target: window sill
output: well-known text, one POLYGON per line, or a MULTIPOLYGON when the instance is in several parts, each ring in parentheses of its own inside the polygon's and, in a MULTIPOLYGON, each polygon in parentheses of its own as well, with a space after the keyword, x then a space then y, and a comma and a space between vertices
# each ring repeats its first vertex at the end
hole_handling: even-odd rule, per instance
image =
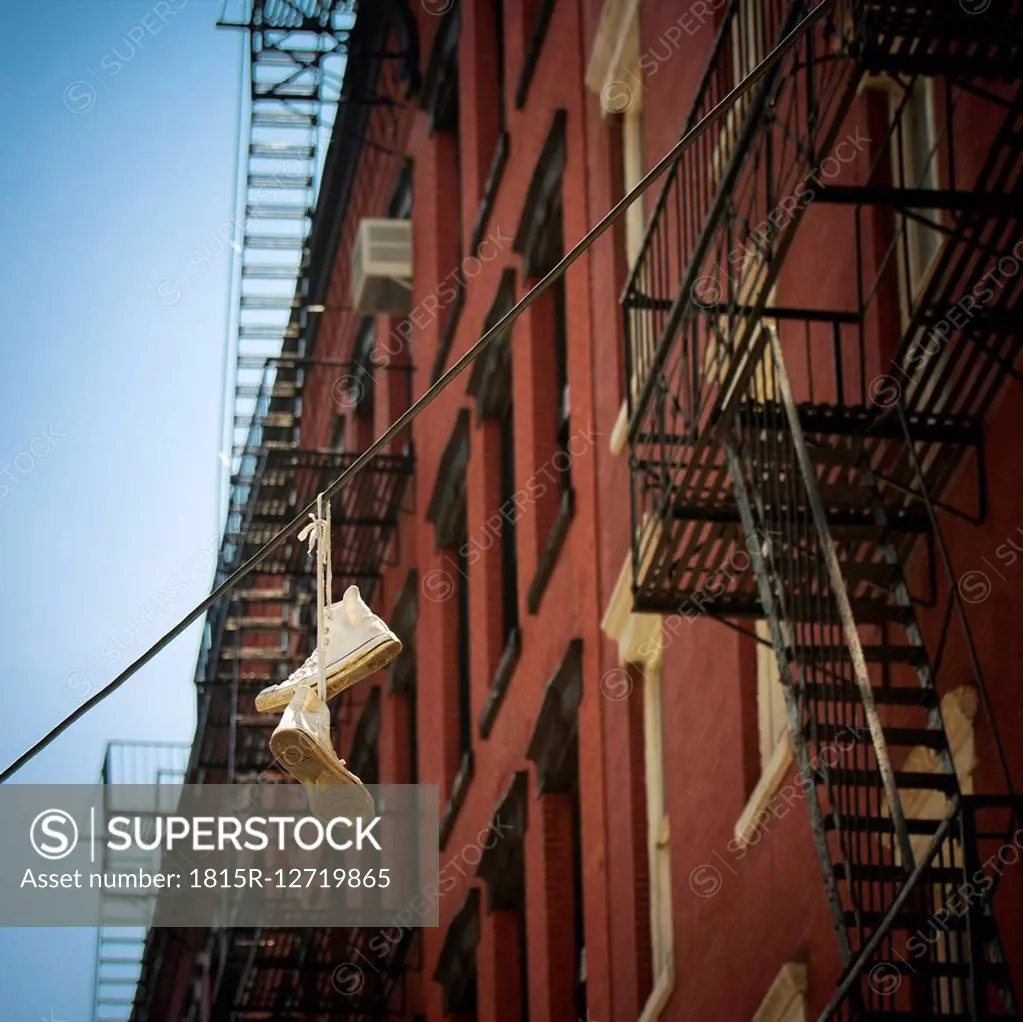
POLYGON ((490 734, 521 653, 521 630, 517 627, 509 632, 509 637, 494 674, 478 724, 481 737, 487 739, 490 734))
POLYGON ((563 492, 558 512, 540 556, 537 569, 527 593, 527 610, 532 615, 537 613, 542 598, 555 566, 572 520, 574 516, 575 502, 574 490, 570 488, 563 492))
POLYGON ((791 740, 787 733, 776 745, 773 755, 764 766, 759 780, 735 826, 735 837, 740 847, 745 847, 754 842, 764 821, 761 817, 776 794, 794 761, 794 754, 791 740))
POLYGON ((661 1016, 674 990, 675 984, 674 968, 670 966, 661 973, 642 1010, 637 1022, 652 1022, 661 1016))
POLYGON ((452 792, 444 809, 441 820, 439 839, 439 846, 441 850, 445 848, 448 838, 467 795, 469 785, 474 773, 474 762, 472 750, 464 753, 452 787, 452 792))

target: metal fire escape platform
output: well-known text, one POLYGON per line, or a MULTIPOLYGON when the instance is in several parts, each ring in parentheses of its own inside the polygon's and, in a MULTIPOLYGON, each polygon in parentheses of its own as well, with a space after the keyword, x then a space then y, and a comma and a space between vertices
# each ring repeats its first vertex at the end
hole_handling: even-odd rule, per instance
MULTIPOLYGON (((143 976, 147 931, 156 900, 154 894, 103 889, 100 900, 100 918, 98 922, 93 992, 93 1022, 127 1022, 131 1017, 138 986, 143 976)), ((180 785, 184 780, 189 747, 179 743, 109 742, 99 779, 104 791, 102 818, 118 812, 141 816, 153 816, 173 811, 180 785), (160 798, 157 789, 125 786, 158 786, 166 791, 166 798, 160 798)), ((99 872, 116 871, 131 866, 123 854, 109 852, 104 843, 99 872)))
MULTIPOLYGON (((948 635, 958 623, 979 701, 988 710, 987 690, 941 525, 947 515, 980 523, 988 505, 982 431, 1005 381, 1021 379, 1019 240, 1023 223, 1023 10, 1018 0, 994 0, 979 13, 938 1, 839 0, 782 61, 669 170, 622 298, 626 338, 635 605, 640 611, 765 619, 781 677, 798 764, 816 783, 808 807, 844 972, 826 1016, 851 1020, 970 1019, 1021 1017, 998 930, 1018 926, 994 884, 934 937, 912 944, 922 925, 949 906, 992 841, 1023 824, 1023 801, 1016 795, 993 717, 986 720, 1002 791, 978 797, 960 790, 941 710, 942 694, 963 679, 944 668, 948 635), (924 155, 913 151, 923 95, 930 97, 935 136, 924 155), (977 158, 962 159, 951 142, 988 132, 977 158), (818 300, 798 307, 786 296, 806 294, 812 278, 818 300), (938 626, 924 633, 917 615, 930 606, 938 626)), ((800 0, 731 0, 685 127, 696 125, 814 6, 800 0)))
MULTIPOLYGON (((273 764, 267 743, 276 719, 256 713, 252 699, 261 688, 285 679, 311 651, 311 637, 315 635, 315 572, 306 545, 293 536, 264 557, 241 587, 224 597, 210 612, 195 680, 207 697, 202 728, 197 733, 197 766, 209 780, 216 777, 225 783, 256 782, 273 764)), ((223 577, 253 557, 310 501, 355 461, 358 453, 298 448, 295 428, 283 419, 283 405, 297 406, 301 400, 301 384, 311 361, 284 358, 266 365, 249 437, 239 459, 239 472, 232 481, 232 497, 223 544, 223 577), (281 397, 280 362, 296 366, 298 385, 288 385, 287 396, 281 397)), ((332 502, 335 598, 340 599, 346 585, 357 584, 365 599, 371 599, 375 583, 395 553, 398 520, 410 495, 413 454, 407 443, 389 454, 379 455, 332 502)), ((340 379, 355 379, 360 366, 341 364, 330 366, 340 379)), ((398 373, 407 387, 411 377, 408 367, 379 368, 378 374, 398 373)))

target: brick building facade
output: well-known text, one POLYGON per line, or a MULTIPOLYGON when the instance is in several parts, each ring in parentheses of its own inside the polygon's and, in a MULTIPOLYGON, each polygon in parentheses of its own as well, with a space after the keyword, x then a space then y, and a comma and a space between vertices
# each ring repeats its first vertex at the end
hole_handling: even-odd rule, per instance
MULTIPOLYGON (((845 0, 638 203, 389 445, 389 456, 414 459, 382 548, 387 557, 370 599, 407 645, 393 667, 338 701, 339 751, 366 780, 439 784, 442 810, 439 928, 358 945, 343 932, 325 937, 323 962, 347 961, 367 985, 394 969, 385 995, 401 1019, 517 1022, 812 1019, 829 1005, 847 962, 859 963, 834 1018, 1015 1017, 1010 980, 1023 977, 1023 914, 1018 802, 969 803, 970 795, 1006 796, 1023 769, 1023 707, 1012 674, 1022 648, 1013 575, 1023 504, 1016 448, 1022 406, 1013 398, 1019 286, 1020 15, 1011 2, 977 13, 925 4, 907 26, 893 4, 845 0), (999 876, 993 914, 949 907, 985 861, 999 876), (987 811, 1006 841, 971 845, 968 829, 987 811)), ((337 121, 312 230, 299 356, 360 367, 311 364, 301 377, 298 449, 358 453, 452 365, 810 10, 810 4, 721 0, 685 4, 643 0, 426 0, 359 13, 366 46, 350 56, 345 91, 389 97, 391 104, 349 105, 337 121), (408 313, 359 317, 352 307, 352 251, 363 219, 411 220, 412 272, 408 313), (386 36, 415 69, 380 55, 386 36)), ((150 976, 172 1007, 148 1018, 245 1018, 230 969, 195 999, 184 982, 211 962, 180 952, 150 976)), ((331 1003, 286 1017, 369 1017, 334 990, 331 1003)))

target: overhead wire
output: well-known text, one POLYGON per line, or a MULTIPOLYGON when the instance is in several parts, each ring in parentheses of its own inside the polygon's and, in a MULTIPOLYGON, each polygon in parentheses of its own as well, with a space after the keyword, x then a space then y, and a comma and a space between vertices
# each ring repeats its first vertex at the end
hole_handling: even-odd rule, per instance
MULTIPOLYGON (((423 411, 497 338, 504 335, 510 326, 599 239, 654 182, 669 168, 733 105, 772 71, 834 4, 836 0, 821 0, 772 51, 671 148, 645 176, 514 306, 487 331, 321 493, 328 500, 368 465, 372 458, 403 430, 423 411)), ((315 497, 286 525, 174 626, 110 682, 83 702, 0 773, 0 783, 5 782, 78 720, 119 688, 228 593, 298 529, 316 509, 315 497)))

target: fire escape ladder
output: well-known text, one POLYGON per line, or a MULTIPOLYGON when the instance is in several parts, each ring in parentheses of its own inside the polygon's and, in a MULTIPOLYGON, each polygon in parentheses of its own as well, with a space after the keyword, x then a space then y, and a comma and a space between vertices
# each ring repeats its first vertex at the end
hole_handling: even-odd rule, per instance
MULTIPOLYGON (((797 761, 813 792, 809 808, 847 977, 839 1017, 857 1019, 1016 1017, 989 898, 951 919, 947 907, 981 856, 975 820, 984 811, 1008 811, 962 795, 942 714, 934 660, 924 646, 905 572, 929 568, 934 603, 938 592, 934 506, 974 522, 985 515, 983 423, 1006 377, 1018 377, 1023 216, 1023 2, 986 0, 982 13, 942 0, 837 0, 767 79, 696 142, 668 172, 622 296, 631 488, 633 591, 636 610, 680 617, 766 618, 785 692, 797 761), (940 503, 969 449, 977 452, 979 494, 974 514, 940 503), (822 255, 813 243, 825 237, 848 242, 829 255, 819 294, 794 307, 822 255), (985 124, 983 152, 967 159, 951 141, 985 124), (946 924, 936 936, 926 924, 938 912, 946 924), (909 433, 890 412, 892 389, 909 433)), ((739 0, 728 5, 687 123, 707 113, 814 6, 801 0, 739 0)))
POLYGON ((872 949, 872 968, 849 993, 847 1018, 897 1020, 912 1017, 983 1018, 986 1014, 960 1015, 967 1003, 999 1004, 1010 1018, 1016 1011, 990 906, 979 904, 967 919, 952 919, 929 944, 919 937, 935 914, 946 910, 965 878, 964 864, 977 859, 978 846, 965 846, 962 828, 951 828, 934 849, 926 849, 947 814, 962 802, 932 670, 903 573, 899 546, 910 534, 892 527, 895 519, 906 515, 901 496, 879 486, 870 468, 865 439, 846 430, 838 413, 831 431, 820 432, 819 409, 795 404, 778 337, 764 329, 749 378, 724 439, 745 533, 758 539, 748 545, 782 680, 800 769, 816 786, 810 812, 842 955, 850 969, 881 929, 884 935, 872 949), (852 609, 864 603, 867 589, 884 609, 865 624, 852 609), (901 892, 913 876, 914 888, 908 897, 901 892), (897 900, 900 912, 888 918, 897 900))

